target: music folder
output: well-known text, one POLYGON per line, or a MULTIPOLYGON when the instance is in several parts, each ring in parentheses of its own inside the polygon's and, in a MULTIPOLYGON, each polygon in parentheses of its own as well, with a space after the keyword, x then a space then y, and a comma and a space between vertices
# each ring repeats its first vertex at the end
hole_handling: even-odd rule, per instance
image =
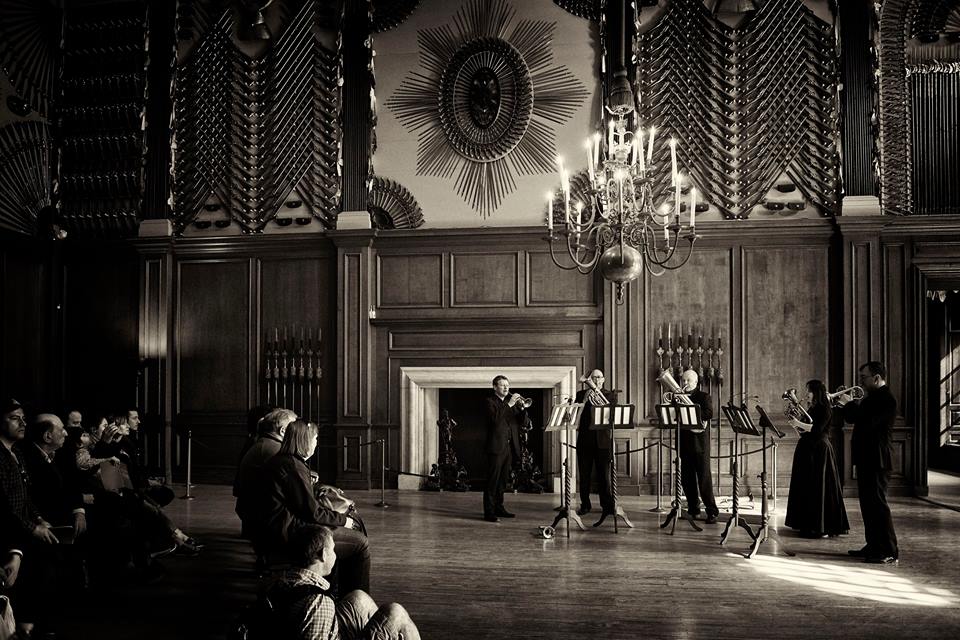
POLYGON ((657 404, 656 406, 659 419, 659 427, 663 429, 679 427, 681 429, 696 432, 700 432, 704 431, 704 427, 700 418, 700 409, 699 405, 671 404, 657 404))
POLYGON ((571 428, 575 430, 578 426, 581 413, 584 407, 584 403, 565 403, 556 405, 552 409, 549 421, 544 430, 545 432, 556 431, 562 431, 571 428))

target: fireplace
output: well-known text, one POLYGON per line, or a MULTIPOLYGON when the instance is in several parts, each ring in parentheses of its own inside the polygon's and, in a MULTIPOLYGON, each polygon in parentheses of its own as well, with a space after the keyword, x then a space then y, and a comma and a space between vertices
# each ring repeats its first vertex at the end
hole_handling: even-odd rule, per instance
MULTIPOLYGON (((439 412, 439 388, 466 388, 491 389, 492 379, 499 374, 507 376, 514 389, 543 389, 545 397, 559 399, 575 394, 577 378, 576 368, 572 366, 542 366, 514 367, 401 367, 401 468, 417 474, 428 474, 431 466, 438 459, 439 441, 436 424, 439 412)), ((562 442, 565 434, 555 433, 544 435, 543 472, 558 471, 560 467, 562 442)), ((397 486, 403 490, 420 489, 422 478, 400 475, 397 486)), ((552 476, 552 491, 559 491, 559 476, 552 476)), ((576 462, 571 458, 572 469, 576 462)))

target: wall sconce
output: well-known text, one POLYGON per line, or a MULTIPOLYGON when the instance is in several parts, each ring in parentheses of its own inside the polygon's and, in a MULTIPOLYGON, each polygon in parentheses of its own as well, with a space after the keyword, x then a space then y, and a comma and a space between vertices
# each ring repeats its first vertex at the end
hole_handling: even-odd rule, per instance
POLYGON ((375 320, 377 317, 377 311, 375 305, 370 305, 368 312, 368 318, 371 320, 375 320))

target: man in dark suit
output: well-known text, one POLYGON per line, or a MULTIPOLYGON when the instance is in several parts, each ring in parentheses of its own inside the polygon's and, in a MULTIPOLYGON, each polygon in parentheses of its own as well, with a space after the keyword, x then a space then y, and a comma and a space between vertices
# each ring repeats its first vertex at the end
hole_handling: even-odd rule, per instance
POLYGON ((585 515, 592 510, 590 495, 592 469, 596 468, 600 503, 603 515, 611 515, 614 511, 614 502, 610 487, 610 435, 608 430, 591 430, 594 407, 616 404, 616 392, 603 389, 605 378, 602 370, 597 369, 590 372, 588 379, 595 385, 603 399, 602 403, 596 392, 589 387, 577 393, 575 401, 585 405, 581 414, 577 432, 577 453, 580 500, 580 507, 577 511, 578 515, 585 515))
POLYGON ((838 396, 845 422, 854 424, 851 444, 853 463, 856 469, 859 502, 864 523, 866 544, 863 548, 848 552, 854 556, 864 558, 866 562, 881 564, 898 564, 898 543, 886 497, 886 493, 892 465, 892 430, 896 412, 896 401, 885 382, 886 370, 881 362, 871 361, 859 367, 860 385, 866 394, 862 401, 854 402, 849 394, 838 396))
MULTIPOLYGON (((717 522, 719 512, 713 492, 709 453, 709 434, 702 429, 696 430, 680 429, 681 481, 688 505, 688 511, 694 518, 700 514, 700 502, 702 499, 706 512, 706 524, 713 524, 717 522)), ((711 396, 698 388, 699 378, 695 371, 688 369, 682 375, 683 390, 693 403, 699 406, 701 421, 708 422, 713 418, 711 396)))
POLYGON ((488 430, 485 443, 485 451, 487 458, 487 484, 483 495, 484 519, 490 522, 497 522, 500 516, 510 518, 515 516, 504 508, 504 491, 510 476, 512 451, 519 456, 520 452, 520 444, 519 435, 522 416, 526 409, 519 395, 509 393, 510 385, 506 376, 498 375, 492 380, 494 394, 486 399, 487 426, 488 430))

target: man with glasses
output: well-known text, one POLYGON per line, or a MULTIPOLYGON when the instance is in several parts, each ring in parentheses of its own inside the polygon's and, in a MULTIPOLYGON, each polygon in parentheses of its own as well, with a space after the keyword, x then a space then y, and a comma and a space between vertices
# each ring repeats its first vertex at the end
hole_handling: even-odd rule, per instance
POLYGON ((592 510, 590 495, 592 471, 596 468, 599 498, 603 515, 612 515, 614 511, 614 502, 610 487, 611 442, 608 430, 590 430, 593 419, 594 407, 616 404, 616 392, 604 389, 605 376, 602 370, 597 369, 590 372, 589 379, 593 385, 577 393, 575 401, 579 403, 585 403, 581 416, 577 432, 577 464, 579 479, 580 507, 577 511, 578 515, 585 515, 592 510))
POLYGON ((898 564, 898 544, 886 495, 892 464, 892 430, 896 412, 896 401, 885 382, 886 370, 882 363, 871 360, 859 368, 860 385, 866 394, 862 401, 852 401, 851 395, 845 394, 837 397, 845 422, 854 424, 852 439, 852 456, 856 471, 859 502, 864 523, 866 544, 863 548, 849 551, 850 555, 863 558, 867 563, 884 564, 898 564))

